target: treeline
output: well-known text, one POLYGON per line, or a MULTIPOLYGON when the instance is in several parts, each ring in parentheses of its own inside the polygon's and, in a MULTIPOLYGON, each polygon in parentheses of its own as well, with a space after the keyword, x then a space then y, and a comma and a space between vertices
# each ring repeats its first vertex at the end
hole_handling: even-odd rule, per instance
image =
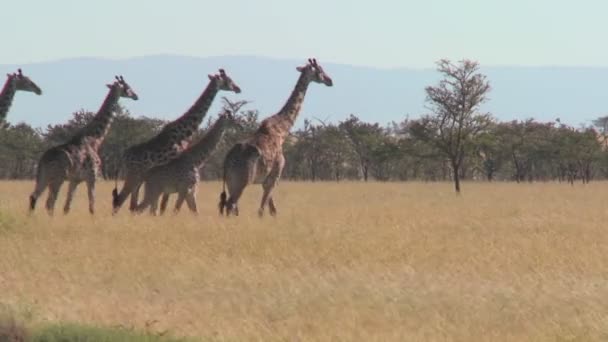
MULTIPOLYGON (((335 123, 327 123, 317 119, 306 119, 301 127, 293 130, 284 147, 286 162, 283 179, 316 181, 366 180, 395 181, 419 180, 428 181, 454 180, 454 166, 437 137, 430 136, 425 128, 429 126, 428 117, 412 120, 408 119, 385 126, 360 120, 357 116, 352 115, 345 120, 335 123)), ((473 180, 530 182, 555 180, 569 182, 608 178, 608 117, 599 118, 588 128, 574 128, 557 122, 540 122, 533 120, 500 122, 487 115, 477 131, 462 146, 462 162, 457 166, 459 179, 473 180)), ((50 125, 44 130, 34 128, 24 123, 0 127, 0 179, 29 179, 34 177, 38 159, 45 149, 64 142, 90 119, 94 113, 78 110, 67 124, 50 125)), ((121 154, 127 147, 145 140, 156 134, 166 122, 162 120, 145 117, 135 117, 125 110, 120 110, 100 151, 103 162, 103 177, 110 180, 116 176, 121 154)), ((238 113, 244 118, 242 127, 228 132, 218 151, 203 169, 203 179, 221 179, 223 157, 232 144, 248 136, 258 127, 260 120, 257 110, 243 109, 238 113)), ((208 119, 200 131, 201 135, 210 124, 208 119)))

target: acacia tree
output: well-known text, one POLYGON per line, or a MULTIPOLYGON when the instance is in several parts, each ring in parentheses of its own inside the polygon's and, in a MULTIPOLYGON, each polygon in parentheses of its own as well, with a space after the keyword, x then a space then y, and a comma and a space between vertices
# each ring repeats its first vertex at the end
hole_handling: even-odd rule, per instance
POLYGON ((437 70, 444 76, 438 85, 426 87, 427 101, 433 114, 424 116, 414 125, 412 133, 419 138, 430 142, 438 148, 449 161, 452 168, 455 191, 460 194, 460 178, 461 166, 465 158, 465 154, 472 142, 473 138, 485 129, 491 121, 490 114, 482 114, 478 112, 480 104, 484 102, 490 87, 485 75, 479 73, 479 65, 476 61, 464 60, 454 64, 445 58, 437 62, 437 70))
POLYGON ((345 132, 346 136, 352 145, 353 150, 357 156, 364 181, 368 181, 369 173, 372 162, 374 148, 379 145, 384 134, 382 127, 377 123, 369 123, 361 121, 357 116, 351 114, 347 120, 340 122, 339 128, 345 132))
POLYGON ((475 144, 474 153, 474 160, 478 161, 479 168, 483 171, 486 179, 490 182, 494 180, 495 174, 501 167, 504 160, 503 156, 501 154, 502 150, 502 146, 499 146, 499 142, 497 138, 497 125, 493 123, 493 124, 489 126, 487 130, 475 137, 474 146, 475 144))
POLYGON ((592 121, 593 125, 599 130, 599 134, 601 134, 603 147, 608 147, 608 115, 604 116, 602 116, 592 121))

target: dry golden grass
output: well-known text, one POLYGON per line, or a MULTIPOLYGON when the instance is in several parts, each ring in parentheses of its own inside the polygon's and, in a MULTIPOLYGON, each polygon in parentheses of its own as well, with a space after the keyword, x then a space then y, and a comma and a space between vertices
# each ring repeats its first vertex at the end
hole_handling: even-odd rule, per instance
POLYGON ((0 306, 32 322, 69 321, 108 326, 119 325, 215 340, 430 341, 518 341, 529 340, 564 341, 608 340, 608 183, 570 186, 563 184, 464 184, 463 196, 454 196, 451 184, 395 183, 281 183, 275 196, 280 216, 259 220, 256 215, 260 186, 249 188, 241 204, 241 217, 224 220, 215 213, 220 183, 202 184, 199 196, 200 216, 194 217, 185 209, 178 216, 132 217, 124 208, 117 217, 110 216, 111 183, 100 184, 97 193, 98 215, 90 217, 86 208, 86 191, 81 186, 71 215, 48 218, 41 206, 33 217, 26 216, 27 198, 33 186, 31 182, 1 182, 0 193, 0 306))

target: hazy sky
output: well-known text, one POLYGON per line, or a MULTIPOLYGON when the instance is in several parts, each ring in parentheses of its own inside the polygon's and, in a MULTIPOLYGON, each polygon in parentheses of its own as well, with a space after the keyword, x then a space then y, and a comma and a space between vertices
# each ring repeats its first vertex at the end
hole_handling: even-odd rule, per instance
POLYGON ((99 0, 20 0, 3 2, 0 23, 3 41, 0 56, 0 64, 24 63, 84 56, 118 58, 157 54, 180 54, 193 56, 256 55, 283 58, 305 58, 313 55, 323 61, 382 67, 431 67, 436 60, 443 57, 454 59, 469 58, 478 60, 484 65, 547 65, 608 66, 608 25, 606 21, 608 1, 604 0, 379 0, 314 0, 302 1, 280 0, 99 0))

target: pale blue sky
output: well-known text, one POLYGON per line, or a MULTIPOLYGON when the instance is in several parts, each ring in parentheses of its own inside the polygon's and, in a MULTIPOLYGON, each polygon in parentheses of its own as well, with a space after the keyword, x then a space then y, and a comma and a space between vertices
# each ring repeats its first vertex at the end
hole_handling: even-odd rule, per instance
POLYGON ((16 64, 85 56, 119 58, 156 54, 175 54, 195 56, 250 55, 300 59, 315 55, 321 61, 381 67, 432 67, 435 60, 445 57, 452 59, 470 58, 478 60, 484 65, 543 65, 608 66, 608 25, 606 21, 608 0, 422 0, 418 1, 398 0, 314 0, 302 1, 280 0, 163 0, 20 0, 3 2, 0 23, 3 41, 0 56, 0 64, 16 64))

